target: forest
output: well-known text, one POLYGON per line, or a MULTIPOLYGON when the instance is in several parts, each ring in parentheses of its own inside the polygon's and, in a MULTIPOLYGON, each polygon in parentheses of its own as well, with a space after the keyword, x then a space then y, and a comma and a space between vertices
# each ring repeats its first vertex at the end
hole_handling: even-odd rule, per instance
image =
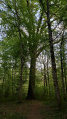
POLYGON ((67 119, 67 0, 0 0, 0 119, 67 119))

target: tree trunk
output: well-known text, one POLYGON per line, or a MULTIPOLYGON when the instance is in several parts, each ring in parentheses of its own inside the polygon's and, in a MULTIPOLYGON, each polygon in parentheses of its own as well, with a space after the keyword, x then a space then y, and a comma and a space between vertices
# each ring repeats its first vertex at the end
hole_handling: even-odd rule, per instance
POLYGON ((28 92, 27 99, 34 99, 35 97, 34 93, 35 85, 35 74, 36 62, 36 52, 34 50, 31 55, 30 70, 29 79, 29 85, 28 92))
POLYGON ((64 73, 65 83, 66 95, 67 97, 67 80, 66 71, 66 67, 64 67, 64 73))
POLYGON ((20 104, 22 101, 22 87, 23 75, 23 68, 24 64, 23 51, 23 47, 21 34, 20 30, 20 26, 18 30, 19 31, 20 43, 20 61, 21 65, 20 74, 19 87, 19 100, 18 100, 20 104))
POLYGON ((64 75, 65 79, 65 87, 66 85, 65 89, 66 87, 66 96, 67 94, 67 81, 66 72, 66 68, 64 68, 65 77, 64 75))
POLYGON ((19 87, 19 100, 18 100, 20 104, 22 101, 22 87, 23 75, 23 59, 21 57, 21 67, 20 74, 19 87))
POLYGON ((13 66, 12 68, 12 97, 14 93, 13 86, 13 66))
POLYGON ((46 85, 47 87, 47 83, 46 74, 46 69, 45 64, 43 64, 44 66, 44 95, 45 93, 45 83, 46 85))
MULTIPOLYGON (((66 88, 66 94, 67 96, 67 83, 66 70, 66 55, 65 55, 66 53, 65 49, 66 45, 65 47, 66 44, 64 36, 64 31, 63 34, 62 38, 63 46, 63 67, 64 73, 65 85, 66 87, 63 88, 66 88)), ((66 97, 65 96, 65 98, 66 98, 66 97)))
POLYGON ((5 77, 5 71, 3 77, 2 88, 2 94, 4 94, 4 89, 5 77))
POLYGON ((47 58, 47 77, 49 90, 48 91, 49 96, 50 94, 50 89, 49 78, 49 73, 48 69, 49 71, 48 66, 48 55, 47 58))
POLYGON ((19 95, 18 100, 20 104, 22 101, 22 88, 23 74, 23 68, 24 62, 23 51, 24 47, 22 42, 22 38, 20 28, 21 24, 19 23, 21 23, 20 18, 18 14, 18 11, 16 5, 16 0, 14 1, 15 3, 15 9, 17 20, 17 27, 19 35, 20 45, 20 61, 21 65, 20 74, 19 87, 19 95))
POLYGON ((6 88, 5 93, 5 97, 9 97, 10 93, 10 75, 8 71, 8 80, 6 80, 5 85, 6 83, 5 88, 6 88))
POLYGON ((63 51, 64 53, 63 48, 63 35, 62 37, 60 49, 60 53, 61 63, 61 73, 62 85, 62 90, 64 101, 65 99, 65 92, 64 79, 64 72, 63 69, 64 71, 63 62, 63 57, 64 57, 63 53, 64 55, 63 51))
POLYGON ((49 0, 47 0, 47 18, 48 30, 49 36, 50 50, 51 56, 52 68, 52 72, 54 84, 55 90, 56 95, 59 107, 61 106, 61 101, 59 88, 58 84, 57 73, 56 68, 55 57, 54 53, 53 42, 52 33, 51 26, 50 17, 49 4, 49 0))

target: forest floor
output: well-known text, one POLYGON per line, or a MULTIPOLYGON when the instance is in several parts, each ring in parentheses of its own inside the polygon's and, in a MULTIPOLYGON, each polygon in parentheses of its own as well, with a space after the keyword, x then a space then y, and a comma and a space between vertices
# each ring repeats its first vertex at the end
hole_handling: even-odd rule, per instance
POLYGON ((0 103, 0 119, 67 119, 67 115, 66 112, 60 112, 57 108, 57 107, 52 106, 54 105, 51 106, 47 104, 46 105, 43 101, 33 100, 31 101, 24 101, 20 104, 15 102, 16 103, 12 102, 8 102, 0 103))

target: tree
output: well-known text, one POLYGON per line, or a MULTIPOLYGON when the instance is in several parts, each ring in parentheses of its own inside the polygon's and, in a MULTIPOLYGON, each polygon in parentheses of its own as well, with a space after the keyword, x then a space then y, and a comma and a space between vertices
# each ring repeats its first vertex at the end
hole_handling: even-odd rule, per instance
MULTIPOLYGON (((38 4, 36 4, 36 7, 34 2, 31 2, 31 3, 27 0, 27 4, 29 17, 30 27, 31 25, 31 30, 29 30, 28 34, 29 32, 29 42, 28 40, 29 44, 29 48, 30 60, 30 67, 29 82, 29 86, 28 90, 27 99, 34 99, 35 97, 34 91, 35 87, 35 76, 36 64, 36 60, 41 51, 44 49, 45 45, 44 41, 43 38, 44 40, 44 35, 43 35, 45 31, 46 30, 43 31, 42 27, 43 27, 42 23, 43 11, 40 15, 38 20, 36 17, 36 15, 38 11, 37 12, 38 4), (33 5, 34 7, 32 7, 32 3, 33 5), (35 11, 34 9, 35 8, 35 11)), ((46 36, 45 40, 45 42, 47 38, 46 36)), ((48 43, 48 39, 47 42, 45 43, 48 43)))
MULTIPOLYGON (((3 5, 3 8, 5 4, 5 9, 2 9, 1 12, 1 24, 3 27, 4 32, 7 40, 9 43, 9 39, 10 40, 11 44, 10 43, 9 45, 8 43, 10 49, 14 51, 12 48, 14 45, 15 45, 14 43, 20 43, 16 45, 19 47, 18 48, 17 50, 19 51, 17 52, 15 48, 15 52, 13 53, 17 53, 16 52, 19 53, 19 55, 18 55, 20 59, 20 71, 19 86, 19 102, 23 101, 22 100, 22 89, 23 73, 23 67, 26 60, 25 58, 27 54, 26 52, 28 51, 24 48, 28 47, 26 45, 27 41, 24 41, 27 36, 24 32, 23 29, 22 24, 23 26, 23 22, 21 21, 24 21, 23 15, 24 13, 25 12, 26 15, 26 12, 24 10, 26 10, 26 9, 21 7, 26 6, 24 5, 27 3, 23 2, 23 5, 21 0, 20 1, 16 1, 16 0, 15 1, 11 0, 12 1, 5 1, 7 0, 3 1, 3 0, 1 1, 3 5), (23 10, 23 11, 22 13, 22 8, 23 10), (12 47, 11 48, 11 45, 12 44, 12 47), (12 40, 13 42, 13 45, 12 42, 12 40), (20 5, 22 4, 22 6, 20 5), (25 46, 24 44, 25 42, 25 46)), ((15 54, 11 54, 12 55, 16 56, 15 55, 15 54)))
POLYGON ((65 91, 64 78, 64 65, 63 67, 64 63, 63 65, 64 55, 64 35, 63 37, 64 32, 62 35, 60 47, 60 52, 61 64, 61 72, 62 84, 62 88, 64 100, 65 100, 65 91))
MULTIPOLYGON (((57 73, 55 59, 54 51, 53 42, 52 30, 51 26, 52 28, 51 21, 51 17, 50 8, 50 3, 49 0, 46 0, 45 6, 46 4, 46 10, 44 4, 42 0, 39 0, 42 7, 42 8, 46 14, 47 20, 48 31, 49 39, 50 50, 51 56, 52 67, 52 71, 54 83, 55 91, 58 103, 59 107, 61 106, 61 101, 59 88, 58 84, 57 73)), ((57 4, 56 2, 54 3, 54 0, 51 4, 52 4, 56 5, 54 4, 56 3, 57 6, 58 2, 57 4)))

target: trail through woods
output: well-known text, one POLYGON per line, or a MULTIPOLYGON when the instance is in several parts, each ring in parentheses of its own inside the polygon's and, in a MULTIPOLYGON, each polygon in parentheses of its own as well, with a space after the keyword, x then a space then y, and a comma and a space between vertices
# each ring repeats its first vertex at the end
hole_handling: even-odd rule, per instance
POLYGON ((27 116, 27 119, 41 119, 42 117, 41 113, 40 110, 41 112, 42 103, 38 101, 32 101, 31 105, 29 107, 29 112, 27 116))
POLYGON ((56 104, 55 106, 52 102, 50 105, 45 103, 43 101, 33 100, 29 101, 31 100, 27 101, 23 101, 22 103, 12 102, 6 102, 0 103, 0 119, 67 119, 67 112, 63 111, 65 112, 59 112, 59 111, 56 106, 56 104))
MULTIPOLYGON (((43 104, 43 102, 34 100, 30 100, 32 101, 27 101, 20 103, 22 104, 14 103, 11 102, 11 103, 8 102, 0 104, 0 114, 2 118, 3 116, 6 117, 8 116, 6 115, 19 115, 19 114, 23 116, 24 118, 22 119, 42 119, 41 111, 43 104)), ((9 118, 5 118, 7 119, 9 118)))

